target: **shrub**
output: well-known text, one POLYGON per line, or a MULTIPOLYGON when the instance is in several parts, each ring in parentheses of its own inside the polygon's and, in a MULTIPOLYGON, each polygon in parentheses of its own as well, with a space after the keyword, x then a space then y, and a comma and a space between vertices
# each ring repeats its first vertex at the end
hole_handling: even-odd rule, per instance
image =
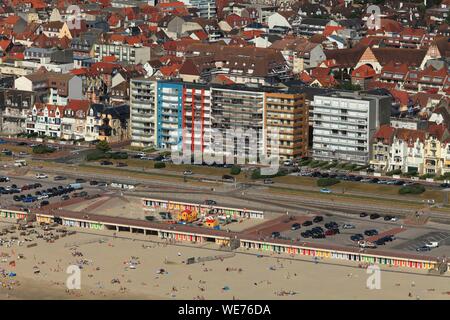
POLYGON ((241 171, 241 168, 238 166, 232 166, 230 170, 230 174, 233 175, 239 175, 241 171))
POLYGON ((40 154, 53 153, 55 150, 55 148, 50 147, 46 145, 37 145, 32 148, 32 152, 36 154, 40 154))
POLYGON ((164 162, 155 162, 154 164, 154 168, 157 169, 165 168, 166 166, 164 162))
POLYGON ((415 185, 404 186, 399 189, 399 194, 420 194, 426 191, 425 187, 419 184, 413 184, 415 185))
POLYGON ((317 185, 320 187, 325 187, 334 185, 340 182, 341 181, 335 178, 321 178, 317 180, 317 185))
POLYGON ((397 175, 402 173, 401 169, 398 169, 394 170, 386 172, 387 177, 388 176, 397 175))
POLYGON ((128 159, 128 154, 125 152, 113 152, 115 153, 110 153, 110 158, 115 159, 123 160, 124 159, 128 159))
POLYGON ((428 174, 425 174, 421 176, 419 176, 421 177, 419 178, 424 180, 428 178, 434 178, 435 176, 435 174, 430 173, 426 173, 428 174))
POLYGON ((306 166, 311 165, 309 164, 313 161, 310 159, 304 159, 299 162, 299 166, 306 166))
POLYGON ((86 155, 86 160, 89 161, 94 161, 106 158, 109 158, 108 155, 103 152, 99 150, 94 150, 90 152, 86 155))
POLYGON ((100 141, 96 144, 96 149, 103 152, 106 152, 111 150, 111 148, 108 142, 104 140, 100 141))
POLYGON ((352 171, 356 169, 358 166, 355 164, 348 163, 350 164, 346 164, 343 168, 346 170, 352 171))
POLYGON ((272 178, 280 176, 285 176, 288 172, 288 171, 284 169, 280 169, 276 174, 272 175, 261 175, 261 172, 259 168, 253 170, 251 175, 251 179, 261 179, 272 178))

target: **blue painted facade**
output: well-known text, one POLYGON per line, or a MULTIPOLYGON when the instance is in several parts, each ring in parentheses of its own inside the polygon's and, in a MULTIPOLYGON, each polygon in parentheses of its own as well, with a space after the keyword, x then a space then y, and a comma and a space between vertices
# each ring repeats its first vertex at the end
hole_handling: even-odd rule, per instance
POLYGON ((156 144, 158 148, 169 148, 173 145, 178 144, 181 149, 182 133, 182 124, 183 84, 181 83, 158 81, 157 86, 157 123, 156 144), (178 137, 174 136, 178 133, 178 137))

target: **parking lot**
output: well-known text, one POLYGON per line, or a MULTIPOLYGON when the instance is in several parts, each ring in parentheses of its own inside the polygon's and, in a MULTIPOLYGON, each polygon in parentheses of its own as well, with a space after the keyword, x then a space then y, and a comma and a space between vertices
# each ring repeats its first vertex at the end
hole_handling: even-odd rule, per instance
MULTIPOLYGON (((386 222, 381 218, 371 221, 369 217, 359 219, 351 218, 347 218, 339 216, 332 216, 322 215, 323 221, 316 223, 314 223, 310 226, 302 226, 297 230, 285 230, 281 232, 281 236, 284 238, 296 240, 302 240, 314 242, 315 241, 326 244, 336 244, 348 246, 357 247, 357 242, 351 240, 350 237, 355 234, 364 234, 364 231, 371 229, 377 230, 379 234, 388 233, 392 230, 398 227, 398 224, 391 222, 386 222), (338 224, 339 233, 334 235, 329 235, 324 238, 303 237, 301 234, 307 230, 310 230, 315 227, 320 227, 325 231, 328 229, 324 225, 329 223, 334 222, 338 224), (345 224, 353 226, 355 228, 348 229, 342 228, 345 224)), ((364 238, 369 238, 368 236, 364 236, 364 238)), ((310 221, 314 220, 311 217, 310 221)))
POLYGON ((277 224, 272 228, 267 227, 261 235, 267 237, 274 236, 278 237, 279 231, 279 238, 296 241, 304 241, 310 243, 319 243, 325 245, 334 245, 358 248, 358 241, 351 240, 351 236, 357 234, 361 234, 364 240, 374 243, 379 239, 389 236, 393 236, 391 241, 382 241, 377 244, 376 249, 385 250, 392 250, 407 253, 418 253, 417 249, 433 241, 438 242, 438 247, 424 251, 420 251, 420 254, 433 256, 444 255, 449 252, 450 242, 450 231, 447 225, 441 225, 442 229, 434 228, 429 228, 425 226, 411 226, 405 225, 402 219, 395 221, 385 221, 382 216, 376 219, 370 219, 370 216, 362 217, 346 217, 334 215, 320 215, 324 221, 314 222, 308 226, 302 225, 306 221, 313 221, 314 215, 305 215, 297 218, 290 223, 281 224, 277 224), (324 233, 329 229, 324 226, 329 226, 330 222, 338 225, 339 233, 332 235, 326 235, 322 238, 302 235, 305 231, 318 227, 322 228, 324 233), (368 230, 376 230, 378 234, 369 236, 364 233, 368 230), (291 228, 293 224, 299 222, 301 224, 300 228, 295 230, 291 228), (343 225, 351 225, 351 228, 344 228, 343 225))
POLYGON ((42 205, 54 203, 62 201, 65 199, 81 196, 93 195, 102 191, 101 188, 90 185, 89 181, 80 184, 82 189, 68 188, 67 185, 76 183, 75 179, 65 178, 67 179, 55 181, 55 176, 49 176, 45 178, 38 179, 32 176, 28 177, 16 177, 8 176, 4 174, 0 174, 0 177, 8 177, 9 181, 0 182, 0 198, 2 207, 6 207, 13 206, 25 208, 36 208, 42 205), (28 198, 28 200, 18 200, 19 196, 21 198, 28 198))

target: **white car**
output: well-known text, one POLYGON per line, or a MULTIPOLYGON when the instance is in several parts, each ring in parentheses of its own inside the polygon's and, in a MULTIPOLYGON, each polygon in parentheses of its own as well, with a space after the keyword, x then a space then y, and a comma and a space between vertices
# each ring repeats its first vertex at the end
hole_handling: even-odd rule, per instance
POLYGON ((390 221, 394 221, 392 222, 398 221, 398 218, 396 217, 392 217, 390 221))
POLYGON ((374 243, 364 240, 362 240, 358 242, 359 247, 364 248, 376 248, 376 245, 374 243))
POLYGON ((439 246, 439 242, 435 241, 432 241, 425 243, 425 246, 429 248, 437 248, 439 246))
POLYGON ((35 177, 37 178, 35 179, 45 179, 49 177, 45 174, 41 173, 37 173, 35 177))
POLYGON ((347 224, 345 224, 341 227, 344 229, 354 229, 356 228, 355 225, 346 223, 347 224))
POLYGON ((290 160, 287 160, 283 162, 283 165, 286 166, 292 166, 293 164, 294 163, 290 160))
POLYGON ((49 198, 50 197, 46 194, 44 194, 36 197, 38 198, 36 199, 40 200, 49 198))
POLYGON ((183 173, 183 175, 191 175, 194 173, 190 170, 185 170, 183 173))

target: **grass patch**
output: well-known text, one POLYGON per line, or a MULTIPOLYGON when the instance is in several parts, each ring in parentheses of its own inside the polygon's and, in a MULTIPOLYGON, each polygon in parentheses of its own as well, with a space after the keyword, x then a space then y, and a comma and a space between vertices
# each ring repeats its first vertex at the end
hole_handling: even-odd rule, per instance
POLYGON ((317 179, 317 186, 322 187, 326 187, 338 184, 339 182, 340 184, 340 180, 339 180, 335 178, 319 178, 321 179, 317 179))
POLYGON ((399 194, 413 194, 415 195, 424 193, 426 190, 424 186, 420 185, 411 185, 407 186, 402 186, 399 190, 399 194))

